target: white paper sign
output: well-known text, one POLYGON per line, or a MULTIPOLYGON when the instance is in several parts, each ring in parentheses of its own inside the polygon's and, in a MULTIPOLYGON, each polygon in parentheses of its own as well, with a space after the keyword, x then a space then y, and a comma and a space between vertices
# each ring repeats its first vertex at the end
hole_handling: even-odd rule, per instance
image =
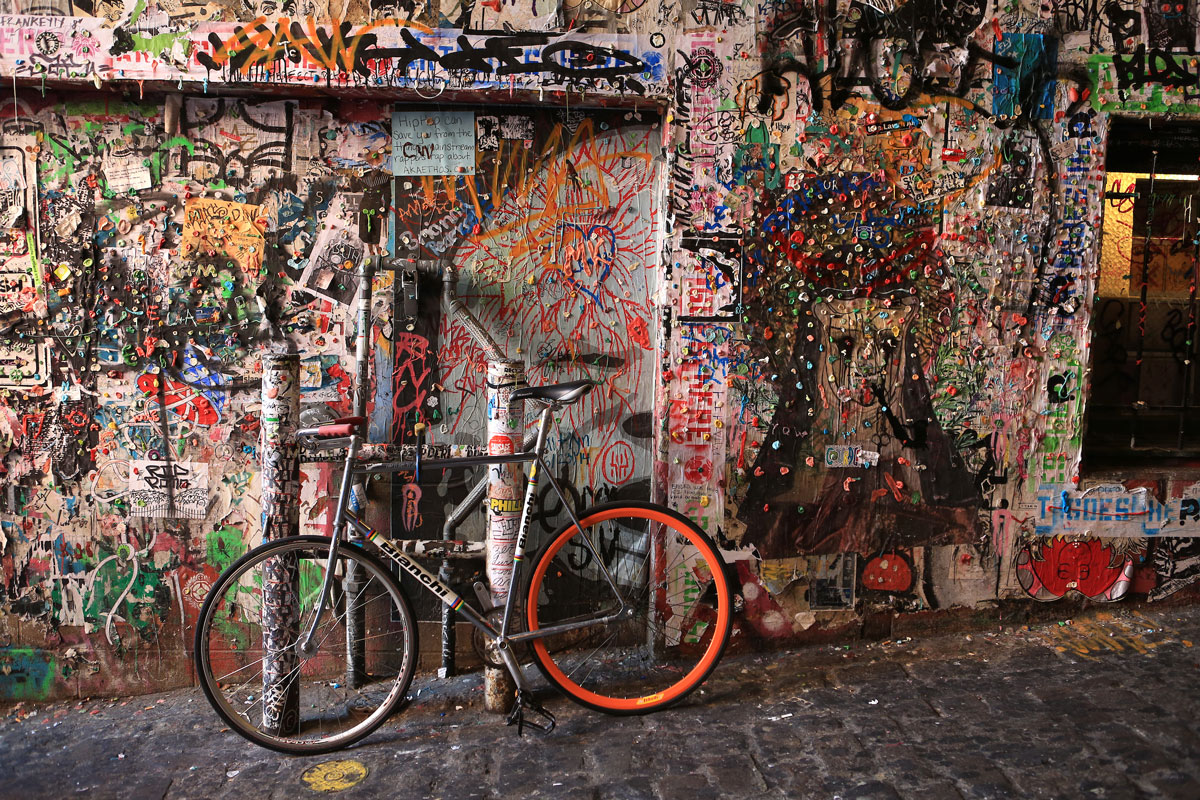
POLYGON ((109 188, 116 194, 125 194, 132 190, 144 190, 152 187, 152 176, 149 167, 144 164, 142 160, 135 158, 112 158, 105 160, 104 173, 109 188))
POLYGON ((416 176, 475 175, 475 121, 473 112, 430 111, 426 112, 394 112, 392 116, 392 173, 396 175, 416 176))
POLYGON ((209 499, 208 474, 208 464, 199 462, 172 462, 141 460, 133 460, 129 484, 129 512, 131 517, 146 517, 204 519, 209 499))

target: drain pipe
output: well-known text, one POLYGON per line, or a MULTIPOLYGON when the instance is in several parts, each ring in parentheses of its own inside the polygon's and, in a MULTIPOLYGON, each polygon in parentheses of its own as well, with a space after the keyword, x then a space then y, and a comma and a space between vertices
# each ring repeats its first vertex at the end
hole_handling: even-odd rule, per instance
MULTIPOLYGON (((471 336, 483 349, 487 358, 487 446, 489 456, 516 453, 523 446, 524 402, 510 404, 509 399, 513 390, 525 386, 524 361, 507 359, 495 341, 483 326, 456 296, 457 270, 452 266, 446 266, 443 272, 442 309, 447 316, 463 325, 471 336)), ((487 555, 486 571, 490 587, 492 609, 504 606, 511 588, 515 549, 519 527, 524 474, 519 463, 489 466, 487 487, 488 505, 487 555)), ((515 697, 515 686, 508 672, 503 667, 485 666, 485 710, 495 713, 507 713, 515 697)), ((493 663, 501 663, 496 653, 493 663)))
POLYGON ((449 317, 463 325, 474 340, 482 347, 489 362, 508 361, 499 346, 483 326, 457 297, 456 292, 458 277, 457 269, 451 265, 446 265, 443 269, 442 311, 449 317))

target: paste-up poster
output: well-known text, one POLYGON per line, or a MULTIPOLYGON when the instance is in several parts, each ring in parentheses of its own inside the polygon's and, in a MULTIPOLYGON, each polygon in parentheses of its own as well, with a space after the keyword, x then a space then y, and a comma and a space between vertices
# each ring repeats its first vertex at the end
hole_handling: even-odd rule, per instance
POLYGON ((204 519, 208 504, 209 494, 207 462, 174 462, 143 460, 134 460, 131 464, 128 499, 130 516, 137 517, 204 519))
POLYGON ((1169 498, 1167 503, 1162 503, 1144 487, 1129 489, 1120 484, 1097 485, 1081 491, 1072 485, 1044 484, 1038 486, 1036 497, 1029 498, 1017 504, 1016 509, 1023 517, 1032 517, 1035 522, 1035 533, 1040 536, 1082 535, 1086 536, 1130 538, 1148 536, 1200 536, 1200 489, 1193 485, 1185 488, 1179 498, 1169 498))
MULTIPOLYGON (((6 137, 6 146, 0 146, 0 314, 24 313, 40 317, 46 316, 47 310, 41 283, 41 274, 33 262, 29 234, 33 229, 31 218, 34 203, 35 169, 26 147, 33 144, 33 137, 6 137)), ((0 367, 0 388, 28 387, 34 384, 44 384, 48 379, 48 344, 29 338, 7 346, 4 362, 0 367)))
POLYGON ((811 609, 832 609, 853 608, 856 596, 857 556, 854 552, 809 557, 809 571, 810 579, 809 600, 811 609))
POLYGON ((127 156, 121 157, 107 157, 104 161, 103 175, 110 190, 118 195, 124 195, 132 191, 137 191, 149 189, 154 185, 150 169, 142 159, 127 156))
MULTIPOLYGON (((723 505, 719 497, 705 481, 700 484, 688 482, 677 482, 671 484, 668 491, 668 505, 681 513, 693 522, 710 536, 715 536, 720 523, 723 505)), ((701 471, 701 477, 711 477, 711 465, 706 472, 701 471)))
POLYGON ((299 282, 299 288, 330 302, 350 305, 354 302, 358 286, 357 269, 367 255, 367 246, 360 237, 358 219, 363 200, 362 193, 339 193, 330 202, 328 211, 311 249, 299 282))
POLYGON ((265 246, 264 231, 265 225, 260 206, 233 202, 215 198, 191 198, 186 202, 180 249, 180 256, 186 260, 212 260, 218 257, 226 263, 235 262, 245 276, 257 277, 261 267, 265 246))
POLYGON ((475 175, 475 119, 473 111, 432 111, 427 112, 394 112, 392 116, 392 171, 393 175, 418 176, 475 175))
POLYGON ((698 550, 685 542, 680 542, 680 537, 668 535, 662 538, 662 560, 667 566, 665 597, 670 610, 665 616, 663 630, 666 646, 674 646, 682 642, 690 644, 700 642, 710 623, 706 615, 697 611, 708 607, 700 602, 713 578, 698 550))

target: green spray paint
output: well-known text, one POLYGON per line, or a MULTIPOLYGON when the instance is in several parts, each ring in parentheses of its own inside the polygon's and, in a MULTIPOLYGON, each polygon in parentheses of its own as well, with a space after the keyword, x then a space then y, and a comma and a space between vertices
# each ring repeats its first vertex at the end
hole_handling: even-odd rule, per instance
POLYGON ((234 526, 223 526, 208 533, 206 544, 206 562, 221 571, 225 569, 234 561, 242 556, 246 551, 246 547, 242 542, 242 531, 234 526))
POLYGON ((48 696, 55 672, 56 663, 52 653, 29 647, 0 647, 0 699, 13 700, 32 700, 43 699, 48 696))
POLYGON ((139 19, 146 10, 148 0, 137 0, 128 23, 129 28, 121 29, 122 33, 129 36, 130 50, 137 52, 146 52, 157 58, 163 58, 165 52, 171 50, 176 42, 182 42, 185 55, 190 55, 192 45, 189 37, 190 31, 162 33, 150 36, 136 29, 137 24, 139 19))

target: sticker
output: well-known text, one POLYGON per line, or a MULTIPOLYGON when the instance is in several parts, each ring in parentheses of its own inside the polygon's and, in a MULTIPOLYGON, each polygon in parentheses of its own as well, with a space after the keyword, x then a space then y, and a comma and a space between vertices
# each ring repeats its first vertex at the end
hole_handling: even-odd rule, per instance
POLYGON ((335 760, 316 765, 305 771, 302 776, 303 781, 308 784, 312 790, 322 792, 336 792, 351 788, 364 780, 368 773, 368 768, 361 762, 354 760, 335 760))

